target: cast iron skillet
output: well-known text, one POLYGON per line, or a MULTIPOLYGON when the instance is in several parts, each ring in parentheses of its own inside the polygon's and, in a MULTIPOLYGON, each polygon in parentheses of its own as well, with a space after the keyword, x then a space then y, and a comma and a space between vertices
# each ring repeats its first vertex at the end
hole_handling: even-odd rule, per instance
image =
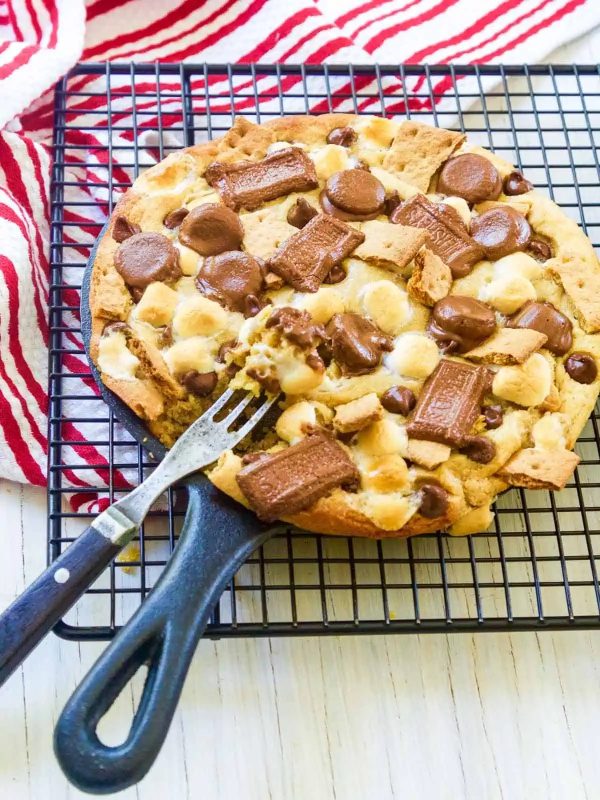
MULTIPOLYGON (((185 486, 188 496, 188 507, 177 546, 159 580, 143 604, 108 646, 68 701, 55 729, 54 748, 61 767, 71 782, 84 791, 95 793, 114 793, 138 782, 150 768, 166 737, 194 651, 217 601, 234 574, 250 553, 283 527, 261 524, 255 515, 219 491, 201 473, 187 478, 178 485, 185 486), (148 671, 141 699, 126 740, 116 747, 105 746, 97 737, 96 727, 123 688, 144 663, 148 671)), ((83 337, 93 376, 106 403, 136 440, 160 459, 167 451, 146 429, 140 419, 115 395, 103 385, 98 371, 89 357, 91 326, 89 299, 91 271, 98 243, 106 229, 106 225, 91 253, 84 275, 81 294, 81 320, 83 337)))

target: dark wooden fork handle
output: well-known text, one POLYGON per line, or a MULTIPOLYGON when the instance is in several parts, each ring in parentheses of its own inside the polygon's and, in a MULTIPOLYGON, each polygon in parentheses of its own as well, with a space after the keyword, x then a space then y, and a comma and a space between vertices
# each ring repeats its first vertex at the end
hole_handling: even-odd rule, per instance
POLYGON ((54 741, 56 756, 69 780, 84 791, 94 793, 112 793, 138 782, 151 766, 167 734, 197 642, 205 629, 211 612, 225 587, 241 564, 253 550, 273 534, 274 530, 259 525, 254 515, 230 507, 230 503, 205 481, 203 485, 190 485, 190 500, 183 530, 175 550, 159 581, 144 603, 104 652, 69 700, 56 726, 54 741), (98 723, 142 664, 147 664, 148 671, 141 699, 126 740, 120 745, 111 748, 101 742, 96 731, 98 723), (203 497, 208 491, 212 494, 210 501, 203 497))

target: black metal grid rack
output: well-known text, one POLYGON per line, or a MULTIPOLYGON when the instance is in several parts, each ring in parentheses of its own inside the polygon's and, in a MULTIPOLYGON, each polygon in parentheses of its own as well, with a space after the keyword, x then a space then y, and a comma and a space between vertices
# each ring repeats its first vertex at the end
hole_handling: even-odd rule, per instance
MULTIPOLYGON (((280 114, 333 110, 404 116, 468 131, 470 137, 517 164, 538 187, 549 192, 585 229, 595 244, 600 244, 599 180, 600 88, 598 68, 590 66, 466 66, 264 66, 85 64, 74 69, 56 88, 52 196, 50 328, 49 558, 53 560, 95 513, 84 503, 75 511, 66 498, 76 491, 75 505, 95 497, 111 501, 121 490, 123 478, 135 483, 151 465, 145 452, 129 438, 93 390, 79 337, 76 294, 89 251, 114 199, 140 169, 174 149, 220 135, 232 124, 232 108, 259 122, 280 114), (98 455, 91 460, 81 449, 86 440, 98 455), (89 480, 101 488, 85 488, 89 480), (100 124, 109 110, 109 124, 100 124)), ((271 635, 382 632, 433 632, 588 627, 600 626, 600 587, 598 581, 600 498, 600 435, 597 411, 588 423, 576 448, 583 459, 573 480, 562 493, 511 491, 499 498, 490 532, 466 538, 433 535, 410 540, 363 540, 292 533, 273 539, 251 557, 221 599, 208 628, 208 636, 271 635)), ((174 545, 186 503, 171 492, 162 507, 152 512, 136 544, 101 577, 57 629, 61 636, 80 639, 111 637, 153 586, 174 545)))

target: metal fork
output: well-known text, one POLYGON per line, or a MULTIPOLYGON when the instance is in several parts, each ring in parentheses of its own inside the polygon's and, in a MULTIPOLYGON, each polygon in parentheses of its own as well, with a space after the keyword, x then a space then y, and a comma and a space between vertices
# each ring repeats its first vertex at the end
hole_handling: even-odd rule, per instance
POLYGON ((118 553, 134 536, 154 503, 173 483, 214 462, 222 452, 235 446, 253 429, 273 404, 277 397, 266 399, 240 427, 233 427, 254 398, 251 393, 246 394, 222 419, 215 419, 236 393, 227 389, 210 408, 194 422, 176 442, 162 461, 140 485, 106 509, 79 536, 0 617, 0 686, 39 642, 73 605, 118 553))

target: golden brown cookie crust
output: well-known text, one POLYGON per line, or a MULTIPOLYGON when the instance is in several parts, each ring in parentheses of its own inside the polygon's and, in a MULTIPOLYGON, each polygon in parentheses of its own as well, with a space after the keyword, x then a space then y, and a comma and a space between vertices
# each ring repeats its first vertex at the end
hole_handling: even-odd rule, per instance
MULTIPOLYGON (((121 214, 144 231, 166 232, 163 223, 165 216, 193 200, 196 190, 208 197, 214 193, 202 177, 209 163, 262 159, 279 141, 311 148, 323 147, 332 128, 355 126, 365 141, 360 153, 389 191, 398 190, 401 200, 419 192, 433 191, 432 178, 443 162, 455 152, 477 152, 490 160, 504 178, 514 167, 486 150, 468 144, 462 135, 409 122, 403 124, 346 114, 328 114, 320 116, 290 117, 273 120, 258 126, 240 117, 224 137, 178 151, 143 173, 117 204, 107 230, 99 244, 93 268, 90 298, 92 321, 91 356, 101 366, 99 346, 106 323, 129 320, 134 305, 129 290, 113 264, 118 243, 111 237, 116 218, 121 214), (411 154, 417 153, 420 159, 411 163, 411 154)), ((534 486, 533 478, 520 469, 538 445, 532 434, 541 410, 526 406, 511 413, 511 424, 501 437, 489 432, 496 445, 496 456, 490 464, 479 465, 456 452, 433 469, 422 468, 428 480, 432 479, 450 491, 450 503, 445 516, 430 520, 411 510, 404 524, 394 529, 376 524, 379 512, 367 514, 355 495, 339 490, 317 502, 312 508, 284 520, 309 530, 322 533, 376 537, 405 536, 445 529, 469 515, 481 520, 485 515, 472 513, 475 509, 486 508, 508 484, 534 486)), ((574 322, 574 350, 583 350, 600 360, 599 315, 593 289, 600 284, 600 266, 588 238, 551 200, 534 191, 515 197, 504 197, 475 206, 476 213, 503 202, 526 215, 535 233, 551 245, 554 254, 535 284, 574 322)), ((104 383, 145 421, 150 431, 169 446, 211 401, 184 393, 152 342, 133 330, 127 346, 138 362, 130 379, 116 378, 101 370, 104 383)), ((564 485, 571 472, 563 467, 565 448, 571 448, 593 408, 600 386, 598 379, 591 385, 578 384, 567 375, 560 359, 551 360, 552 388, 543 415, 556 414, 556 429, 563 431, 554 448, 543 450, 548 472, 538 486, 564 485)), ((406 235, 407 262, 418 253, 417 268, 409 293, 421 309, 405 331, 422 331, 430 305, 447 291, 448 271, 435 262, 415 228, 406 235)), ((394 381, 382 372, 349 380, 342 387, 315 389, 309 400, 322 404, 347 403, 374 391, 380 396, 394 381)), ((530 352, 536 354, 540 343, 529 336, 513 354, 503 346, 497 355, 479 351, 473 359, 497 365, 522 365, 530 352)), ((240 502, 245 502, 234 479, 240 463, 233 457, 221 461, 208 475, 215 484, 240 502)), ((395 244, 366 239, 362 249, 364 263, 393 271, 380 252, 395 244)), ((449 292, 476 295, 484 275, 489 279, 490 269, 479 264, 471 275, 454 283, 449 292)), ((355 224, 377 236, 377 224, 355 224)), ((396 257, 398 275, 408 267, 396 257)), ((569 470, 574 469, 576 458, 568 458, 569 470)), ((290 226, 280 222, 283 236, 290 226)))

